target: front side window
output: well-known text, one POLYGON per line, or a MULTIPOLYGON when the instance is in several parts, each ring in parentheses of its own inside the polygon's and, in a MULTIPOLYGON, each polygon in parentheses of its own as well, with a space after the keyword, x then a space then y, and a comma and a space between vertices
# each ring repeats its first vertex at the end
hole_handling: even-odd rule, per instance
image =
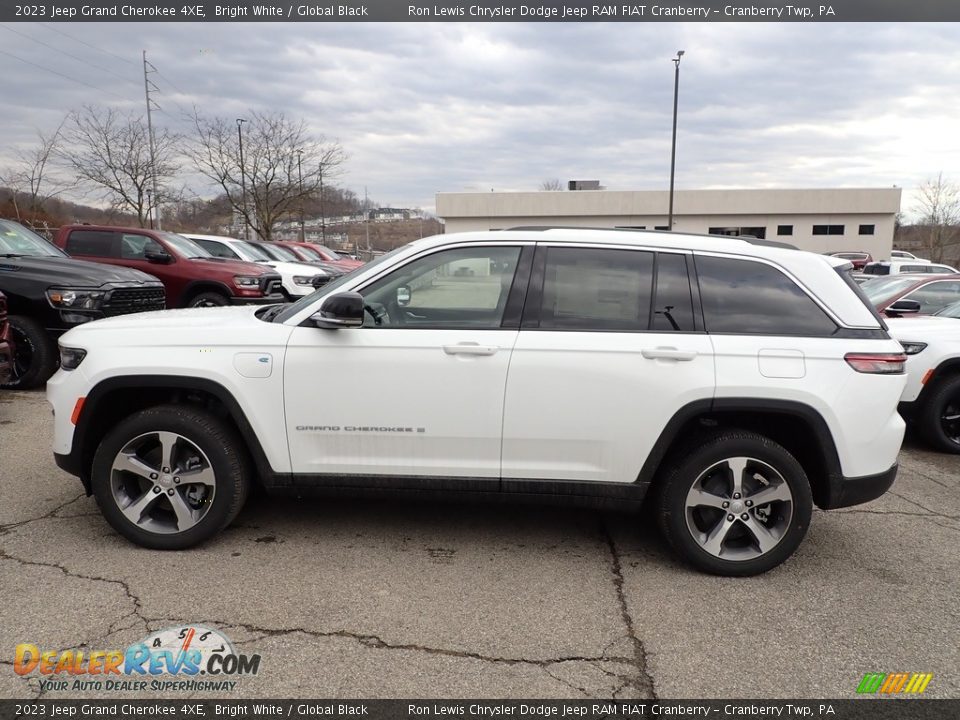
POLYGON ((519 259, 521 247, 484 247, 458 248, 437 252, 414 260, 361 290, 367 309, 366 327, 417 328, 480 328, 491 329, 500 327, 519 259))
POLYGON ((761 262, 706 256, 696 256, 696 265, 707 332, 718 333, 810 336, 828 336, 836 332, 837 326, 816 303, 792 280, 779 270, 761 262))
POLYGON ((153 239, 145 235, 124 233, 121 238, 120 245, 120 252, 121 258, 125 259, 146 260, 146 253, 155 253, 164 252, 162 247, 153 239))
POLYGON ((920 314, 932 314, 960 300, 960 282, 944 280, 929 283, 906 295, 902 298, 920 302, 920 314))
POLYGON ((201 258, 212 257, 210 253, 195 241, 175 233, 167 232, 157 232, 161 237, 179 253, 188 258, 201 258))
MULTIPOLYGON (((539 327, 546 329, 622 331, 644 331, 649 328, 650 308, 653 280, 654 253, 642 251, 581 248, 566 248, 550 247, 547 251, 539 327)), ((679 282, 674 288, 674 295, 679 294, 679 282)))

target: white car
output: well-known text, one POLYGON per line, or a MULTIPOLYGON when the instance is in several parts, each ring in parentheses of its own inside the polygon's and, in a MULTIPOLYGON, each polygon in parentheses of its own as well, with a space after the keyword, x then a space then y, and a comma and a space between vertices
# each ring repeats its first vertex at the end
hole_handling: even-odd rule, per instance
POLYGON ((931 262, 930 260, 918 257, 908 251, 896 250, 891 250, 891 260, 908 260, 916 262, 922 262, 926 263, 931 262))
POLYGON ((861 272, 868 276, 885 276, 906 273, 921 273, 954 274, 959 271, 949 265, 934 263, 927 260, 918 259, 910 260, 899 260, 895 259, 888 261, 879 261, 868 263, 861 272))
POLYGON ((430 491, 535 495, 636 510, 649 495, 663 533, 680 556, 707 573, 753 575, 779 565, 797 549, 811 521, 813 504, 825 509, 855 505, 881 496, 894 481, 905 424, 895 410, 905 383, 903 351, 853 285, 844 260, 737 239, 637 231, 532 229, 443 235, 419 240, 388 253, 289 306, 150 313, 86 324, 61 337, 61 369, 46 386, 55 412, 54 452, 59 466, 80 477, 118 533, 148 548, 188 548, 214 535, 233 520, 254 483, 275 492, 430 491))
POLYGON ((901 399, 900 410, 902 415, 914 424, 923 438, 930 444, 941 451, 960 454, 960 319, 950 316, 958 313, 959 306, 952 306, 942 315, 887 320, 891 335, 901 342, 907 355, 906 367, 908 380, 901 399))
POLYGON ((284 293, 290 298, 296 298, 310 294, 333 278, 333 274, 319 267, 304 263, 273 260, 257 246, 243 240, 222 236, 180 233, 196 242, 216 257, 235 259, 258 263, 272 267, 280 274, 284 293))

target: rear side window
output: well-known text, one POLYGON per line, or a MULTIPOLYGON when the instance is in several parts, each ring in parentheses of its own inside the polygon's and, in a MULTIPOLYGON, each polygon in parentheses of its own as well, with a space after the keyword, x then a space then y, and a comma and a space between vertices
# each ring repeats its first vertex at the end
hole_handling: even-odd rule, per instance
POLYGON ((694 331, 694 326, 692 298, 686 256, 678 254, 658 253, 657 260, 656 287, 652 331, 694 331))
POLYGON ((830 336, 837 330, 836 325, 814 301, 786 275, 777 269, 759 262, 697 255, 696 264, 706 328, 708 332, 717 333, 816 336, 830 336))
POLYGON ((547 329, 625 331, 644 331, 648 329, 653 280, 654 253, 644 251, 550 247, 547 252, 539 328, 547 329))
POLYGON ((118 242, 119 234, 110 232, 86 230, 76 230, 69 233, 65 248, 67 253, 71 255, 81 255, 115 258, 120 257, 118 242))
POLYGON ((146 253, 157 253, 164 250, 155 240, 147 236, 138 234, 123 234, 120 245, 121 257, 125 259, 146 260, 146 253))

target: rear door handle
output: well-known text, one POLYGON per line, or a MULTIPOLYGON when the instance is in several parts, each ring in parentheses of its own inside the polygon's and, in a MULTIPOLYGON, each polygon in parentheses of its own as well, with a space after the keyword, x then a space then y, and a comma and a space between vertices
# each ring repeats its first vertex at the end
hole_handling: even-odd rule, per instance
POLYGON ((489 356, 493 355, 499 350, 499 346, 481 345, 474 343, 457 343, 459 344, 446 345, 442 346, 443 351, 449 355, 460 355, 489 356))
POLYGON ((698 355, 698 351, 683 351, 673 347, 659 347, 650 349, 644 349, 640 352, 645 359, 668 359, 678 361, 691 361, 698 355))

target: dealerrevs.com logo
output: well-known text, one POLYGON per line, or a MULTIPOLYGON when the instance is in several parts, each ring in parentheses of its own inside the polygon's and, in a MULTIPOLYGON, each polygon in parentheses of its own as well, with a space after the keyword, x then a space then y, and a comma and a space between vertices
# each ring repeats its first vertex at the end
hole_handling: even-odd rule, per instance
POLYGON ((41 650, 36 644, 24 643, 16 645, 13 671, 22 676, 40 675, 41 690, 61 690, 134 691, 232 691, 238 685, 237 677, 254 676, 259 672, 261 658, 259 654, 248 655, 237 653, 228 637, 215 629, 196 624, 168 628, 152 634, 123 650, 41 650))

